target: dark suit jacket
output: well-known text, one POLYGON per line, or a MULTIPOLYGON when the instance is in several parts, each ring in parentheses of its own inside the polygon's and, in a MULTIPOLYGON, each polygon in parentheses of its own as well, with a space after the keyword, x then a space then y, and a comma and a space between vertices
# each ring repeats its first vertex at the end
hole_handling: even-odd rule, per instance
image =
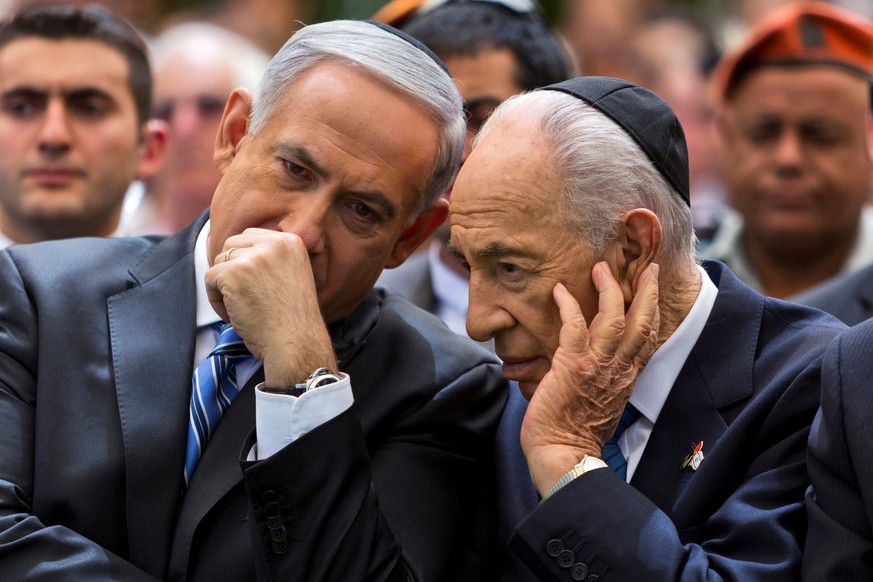
POLYGON ((161 578, 176 580, 363 580, 399 579, 453 580, 460 561, 475 560, 478 549, 470 523, 478 483, 486 482, 494 432, 506 395, 499 367, 489 354, 459 339, 436 320, 398 297, 372 292, 352 315, 330 327, 341 369, 351 375, 355 406, 261 462, 244 462, 253 440, 254 398, 251 386, 244 389, 224 417, 202 457, 185 496, 181 495, 195 337, 193 244, 203 219, 171 238, 85 239, 12 247, 0 253, 0 579, 128 580, 161 578))
POLYGON ((855 325, 873 316, 873 264, 834 280, 825 283, 811 291, 795 297, 792 301, 821 309, 837 317, 848 325, 855 325))
POLYGON ((832 343, 824 357, 822 375, 822 404, 811 430, 809 442, 808 465, 812 486, 806 497, 809 525, 805 548, 803 580, 870 581, 873 576, 873 446, 873 320, 860 324, 842 335, 832 343))
POLYGON ((799 577, 805 525, 803 498, 808 481, 805 465, 806 440, 819 400, 820 357, 828 341, 845 327, 825 313, 764 297, 742 284, 722 263, 708 262, 703 265, 720 291, 706 325, 669 394, 630 485, 605 468, 583 474, 538 507, 534 487, 518 472, 526 470, 518 442, 518 430, 525 408, 512 396, 498 432, 499 485, 513 489, 499 491, 506 580, 573 580, 595 575, 601 580, 790 580, 799 577), (691 445, 703 440, 705 458, 697 471, 679 469, 691 445))

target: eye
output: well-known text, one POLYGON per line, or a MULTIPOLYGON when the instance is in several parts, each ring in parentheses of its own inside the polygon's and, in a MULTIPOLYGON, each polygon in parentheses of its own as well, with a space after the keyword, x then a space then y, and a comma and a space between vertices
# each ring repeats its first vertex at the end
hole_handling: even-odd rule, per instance
POLYGON ((375 213, 369 207, 364 204, 360 203, 353 203, 352 208, 356 215, 362 218, 366 218, 375 217, 375 213))
POLYGON ((31 99, 18 98, 20 99, 8 99, 4 101, 3 106, 4 111, 14 117, 24 118, 32 115, 37 112, 37 103, 31 99))
POLYGON ((285 160, 283 162, 286 168, 290 174, 298 176, 306 176, 306 169, 302 166, 290 161, 285 160))
POLYGON ((75 114, 84 118, 98 119, 105 116, 111 108, 111 102, 101 95, 91 95, 75 96, 70 99, 68 104, 69 109, 75 114))

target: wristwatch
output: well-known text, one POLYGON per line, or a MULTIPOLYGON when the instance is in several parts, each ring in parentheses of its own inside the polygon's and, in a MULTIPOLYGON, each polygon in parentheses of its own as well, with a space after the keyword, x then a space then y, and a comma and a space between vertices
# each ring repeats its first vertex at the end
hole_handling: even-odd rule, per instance
POLYGON ((284 388, 261 388, 265 392, 299 397, 307 391, 337 382, 341 379, 337 375, 327 367, 320 367, 311 373, 305 381, 294 385, 294 387, 284 388))
POLYGON ((557 482, 549 490, 540 501, 540 504, 553 495, 559 490, 576 478, 589 471, 595 469, 608 467, 606 462, 599 458, 588 455, 584 455, 580 462, 575 465, 557 482))

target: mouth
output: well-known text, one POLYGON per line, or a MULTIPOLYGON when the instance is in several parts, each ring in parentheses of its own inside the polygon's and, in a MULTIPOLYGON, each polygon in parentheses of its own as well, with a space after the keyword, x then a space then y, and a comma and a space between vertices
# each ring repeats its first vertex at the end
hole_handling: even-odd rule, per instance
POLYGON ((502 369, 504 377, 510 380, 520 381, 525 379, 529 379, 533 367, 538 362, 539 358, 532 358, 502 357, 498 354, 503 363, 502 369))
POLYGON ((25 178, 35 181, 38 185, 46 187, 59 187, 68 185, 73 180, 83 177, 84 173, 81 171, 73 168, 59 167, 37 167, 26 170, 24 173, 25 178))

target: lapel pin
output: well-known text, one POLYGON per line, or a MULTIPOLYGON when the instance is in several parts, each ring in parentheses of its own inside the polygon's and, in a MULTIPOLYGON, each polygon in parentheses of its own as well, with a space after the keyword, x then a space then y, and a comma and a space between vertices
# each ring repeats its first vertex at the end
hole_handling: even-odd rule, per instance
POLYGON ((701 441, 696 445, 692 442, 690 444, 692 451, 686 455, 680 468, 682 470, 690 466, 695 471, 698 469, 704 458, 704 454, 702 449, 703 445, 703 441, 701 441))

